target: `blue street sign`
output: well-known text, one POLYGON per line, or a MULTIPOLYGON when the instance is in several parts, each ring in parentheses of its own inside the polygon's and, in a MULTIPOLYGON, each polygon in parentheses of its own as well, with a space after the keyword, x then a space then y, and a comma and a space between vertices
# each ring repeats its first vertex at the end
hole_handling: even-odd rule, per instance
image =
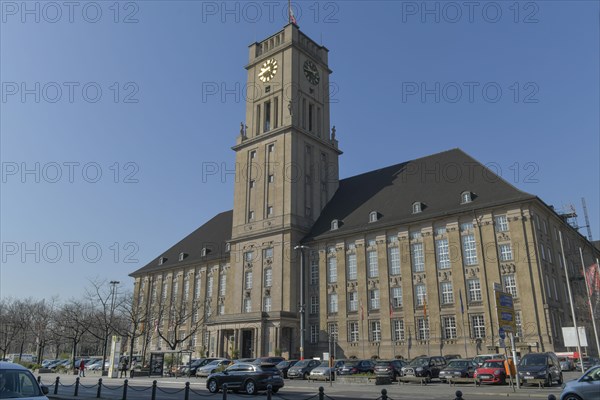
POLYGON ((501 327, 500 329, 499 327, 499 336, 503 341, 506 337, 506 335, 505 330, 501 327))

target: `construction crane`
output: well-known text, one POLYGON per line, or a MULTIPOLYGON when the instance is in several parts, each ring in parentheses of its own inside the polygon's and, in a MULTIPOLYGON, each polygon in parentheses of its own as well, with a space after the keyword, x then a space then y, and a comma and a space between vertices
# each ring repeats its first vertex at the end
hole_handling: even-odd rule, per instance
POLYGON ((585 198, 582 197, 581 199, 583 211, 584 212, 585 226, 587 229, 587 237, 590 242, 593 240, 592 237, 592 233, 590 224, 589 219, 585 198))

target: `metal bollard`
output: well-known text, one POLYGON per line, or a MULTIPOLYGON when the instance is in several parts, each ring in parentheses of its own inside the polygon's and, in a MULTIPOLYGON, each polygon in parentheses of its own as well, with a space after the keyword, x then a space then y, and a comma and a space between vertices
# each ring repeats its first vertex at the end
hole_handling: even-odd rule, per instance
POLYGON ((96 398, 101 398, 102 379, 103 378, 99 378, 98 383, 98 387, 97 391, 96 398))
POLYGON ((319 395, 318 393, 319 399, 320 400, 324 400, 325 396, 324 393, 324 389, 321 385, 318 390, 319 390, 319 395))
POLYGON ((54 393, 55 395, 58 394, 58 388, 60 380, 60 377, 57 376, 55 382, 54 393))
POLYGON ((223 394, 222 398, 223 400, 227 400, 227 384, 223 384, 222 386, 223 394))
POLYGON ((461 391, 459 390, 455 392, 456 397, 455 400, 464 400, 462 396, 463 395, 461 391))
POLYGON ((386 389, 382 389, 381 392, 381 397, 379 397, 383 400, 387 400, 388 398, 387 394, 387 390, 386 389))
POLYGON ((78 376, 76 379, 74 393, 74 397, 77 397, 78 395, 80 380, 80 379, 78 376))
POLYGON ((272 385, 268 385, 267 388, 267 400, 272 400, 272 385))
POLYGON ((126 379, 124 380, 123 393, 122 400, 127 400, 127 395, 128 383, 128 379, 126 379))
POLYGON ((189 381, 185 383, 184 400, 189 400, 190 383, 189 381))
POLYGON ((548 395, 548 400, 556 400, 556 396, 552 394, 548 395))
POLYGON ((155 380, 154 379, 152 386, 152 391, 151 400, 155 400, 156 398, 157 381, 155 380))

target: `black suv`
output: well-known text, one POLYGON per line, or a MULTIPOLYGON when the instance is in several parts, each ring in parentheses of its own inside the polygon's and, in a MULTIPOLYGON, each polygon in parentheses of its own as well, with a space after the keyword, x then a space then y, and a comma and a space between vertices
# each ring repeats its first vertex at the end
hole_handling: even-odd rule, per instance
POLYGON ((352 375, 360 373, 373 373, 374 371, 375 363, 371 360, 348 360, 342 367, 338 369, 338 375, 352 375))
POLYGON ((531 353, 524 355, 518 365, 520 382, 526 384, 530 380, 545 380, 545 386, 552 386, 553 381, 557 381, 560 386, 563 382, 563 377, 559 361, 556 355, 550 351, 545 353, 531 353))
POLYGON ((402 368, 408 364, 406 361, 400 360, 380 360, 376 362, 374 369, 376 376, 388 377, 395 381, 398 377, 402 376, 402 368))
POLYGON ((426 356, 424 357, 418 357, 414 359, 406 366, 402 368, 402 374, 405 376, 424 377, 428 383, 433 379, 439 377, 439 373, 446 365, 446 359, 441 356, 434 356, 430 357, 426 356))

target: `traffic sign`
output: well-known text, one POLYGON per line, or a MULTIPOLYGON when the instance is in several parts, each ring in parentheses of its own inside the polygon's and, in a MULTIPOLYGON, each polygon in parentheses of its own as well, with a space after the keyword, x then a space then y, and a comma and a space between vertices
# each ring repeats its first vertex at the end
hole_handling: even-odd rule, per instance
POLYGON ((502 339, 503 342, 506 337, 506 333, 505 330, 501 327, 499 329, 499 335, 500 339, 502 339))

